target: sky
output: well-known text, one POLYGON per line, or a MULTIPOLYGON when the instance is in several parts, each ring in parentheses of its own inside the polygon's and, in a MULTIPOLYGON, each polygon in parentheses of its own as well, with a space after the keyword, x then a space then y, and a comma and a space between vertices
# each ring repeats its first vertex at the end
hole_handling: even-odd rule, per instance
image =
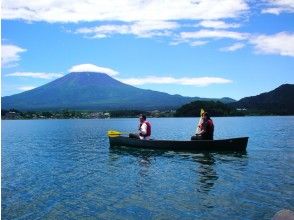
POLYGON ((98 0, 70 0, 13 0, 2 0, 1 29, 1 97, 26 91, 48 83, 70 72, 83 71, 103 72, 120 81, 141 88, 194 97, 195 96, 213 98, 230 97, 236 99, 255 95, 272 90, 284 83, 294 83, 294 0, 160 0, 98 0))

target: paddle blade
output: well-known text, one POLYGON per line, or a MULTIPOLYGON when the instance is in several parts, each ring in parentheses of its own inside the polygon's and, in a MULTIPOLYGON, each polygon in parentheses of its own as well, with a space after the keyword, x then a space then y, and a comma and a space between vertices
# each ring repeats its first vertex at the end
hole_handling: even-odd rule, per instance
POLYGON ((109 130, 107 133, 108 136, 112 137, 119 136, 123 134, 127 134, 127 132, 122 132, 113 130, 109 130))
POLYGON ((112 134, 108 134, 108 137, 119 137, 121 135, 117 135, 116 133, 116 135, 112 134))
POLYGON ((113 130, 109 130, 107 133, 108 136, 120 135, 123 133, 118 131, 113 130))
POLYGON ((201 108, 200 114, 200 118, 204 112, 205 112, 203 108, 201 108))

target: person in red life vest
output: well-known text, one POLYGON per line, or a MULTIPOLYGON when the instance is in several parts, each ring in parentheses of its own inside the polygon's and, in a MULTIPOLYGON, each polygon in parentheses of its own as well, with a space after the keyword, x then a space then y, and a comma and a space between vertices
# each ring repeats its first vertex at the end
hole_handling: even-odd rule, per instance
POLYGON ((144 115, 140 115, 139 120, 140 121, 139 128, 138 127, 139 133, 137 134, 129 134, 129 137, 132 138, 137 138, 143 140, 149 140, 151 135, 151 124, 146 120, 146 116, 144 115))
POLYGON ((194 136, 191 137, 191 140, 213 140, 214 130, 214 124, 212 120, 207 112, 206 111, 203 115, 203 121, 201 125, 198 127, 200 127, 200 131, 194 136))

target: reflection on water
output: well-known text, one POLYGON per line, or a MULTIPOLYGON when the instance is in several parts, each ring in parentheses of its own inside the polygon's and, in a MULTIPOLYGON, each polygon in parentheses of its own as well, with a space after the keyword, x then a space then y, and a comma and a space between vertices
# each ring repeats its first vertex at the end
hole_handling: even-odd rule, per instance
POLYGON ((198 172, 199 176, 199 180, 200 184, 199 183, 200 188, 199 191, 208 192, 214 186, 215 182, 218 178, 216 170, 214 166, 215 166, 215 160, 212 154, 210 153, 203 153, 202 156, 196 161, 199 163, 198 172))
POLYGON ((174 158, 178 157, 184 161, 192 161, 195 165, 195 179, 197 179, 199 184, 197 184, 197 191, 201 193, 208 193, 214 186, 218 179, 217 168, 217 164, 226 163, 233 165, 238 163, 241 167, 245 167, 247 164, 247 152, 220 152, 216 153, 204 152, 197 153, 189 152, 178 152, 170 151, 154 150, 144 149, 125 147, 111 147, 109 150, 109 157, 110 161, 114 162, 118 160, 122 157, 128 157, 130 156, 135 158, 137 164, 140 168, 138 174, 144 177, 148 175, 148 170, 152 168, 152 163, 163 158, 174 158))

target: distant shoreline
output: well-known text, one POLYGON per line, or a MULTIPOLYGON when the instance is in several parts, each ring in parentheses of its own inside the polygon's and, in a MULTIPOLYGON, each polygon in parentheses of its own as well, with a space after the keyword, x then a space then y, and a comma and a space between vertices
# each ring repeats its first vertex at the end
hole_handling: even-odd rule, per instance
MULTIPOLYGON (((2 116, 1 120, 4 121, 15 121, 19 120, 23 121, 28 120, 34 120, 38 121, 45 120, 103 120, 122 119, 136 119, 139 117, 137 116, 133 116, 131 117, 119 117, 101 118, 3 118, 2 116)), ((238 118, 249 117, 285 117, 294 116, 294 115, 245 115, 241 116, 210 116, 213 118, 235 118, 240 117, 238 118)), ((162 119, 167 118, 165 119, 172 118, 179 118, 177 119, 186 118, 193 118, 198 119, 199 117, 200 116, 190 117, 177 117, 171 116, 173 117, 147 117, 150 118, 158 118, 162 119)))
POLYGON ((146 115, 149 118, 178 118, 182 117, 185 118, 192 117, 199 118, 201 109, 205 110, 209 113, 211 117, 233 117, 256 116, 289 116, 294 115, 292 111, 280 111, 264 109, 258 109, 238 108, 227 105, 220 102, 208 101, 195 101, 188 104, 182 106, 176 109, 166 109, 148 110, 132 109, 110 110, 77 110, 71 109, 49 110, 35 110, 1 109, 1 120, 7 120, 44 119, 97 119, 120 118, 135 118, 142 114, 146 115))

